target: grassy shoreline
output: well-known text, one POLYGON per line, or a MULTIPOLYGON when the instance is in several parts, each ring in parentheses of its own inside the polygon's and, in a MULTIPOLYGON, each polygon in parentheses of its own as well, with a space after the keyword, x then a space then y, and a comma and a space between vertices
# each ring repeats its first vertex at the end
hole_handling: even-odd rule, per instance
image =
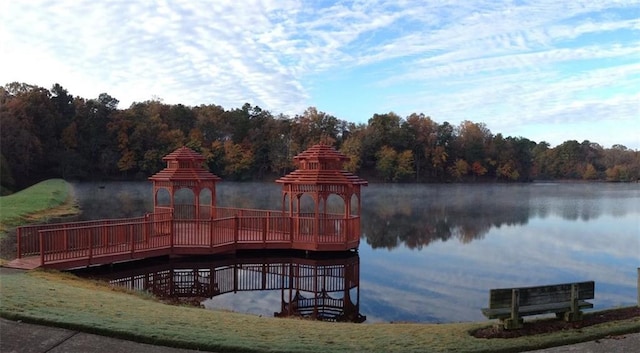
POLYGON ((73 275, 56 271, 36 270, 27 272, 2 268, 0 272, 0 316, 9 319, 61 327, 147 343, 176 347, 224 352, 363 352, 449 352, 453 351, 472 352, 518 352, 592 340, 614 335, 640 331, 640 317, 590 326, 585 328, 509 339, 483 339, 471 337, 470 332, 491 325, 492 322, 441 324, 397 323, 362 324, 317 322, 309 320, 272 318, 222 311, 207 310, 185 306, 167 305, 146 294, 113 287, 104 283, 79 278, 73 275))
POLYGON ((5 233, 8 229, 29 223, 45 221, 51 218, 78 214, 80 212, 77 206, 73 193, 73 189, 71 185, 62 179, 48 179, 11 195, 0 197, 0 237, 4 237, 5 233))
POLYGON ((164 304, 149 295, 112 287, 104 283, 79 278, 70 274, 53 271, 38 270, 26 272, 3 269, 0 273, 1 292, 0 315, 5 318, 55 326, 142 342, 184 348, 230 352, 323 352, 329 349, 334 352, 447 352, 452 351, 475 352, 515 352, 586 341, 640 330, 640 317, 586 327, 581 329, 507 339, 478 339, 469 334, 474 330, 492 324, 488 322, 445 324, 371 324, 329 323, 298 319, 265 318, 253 315, 164 304))

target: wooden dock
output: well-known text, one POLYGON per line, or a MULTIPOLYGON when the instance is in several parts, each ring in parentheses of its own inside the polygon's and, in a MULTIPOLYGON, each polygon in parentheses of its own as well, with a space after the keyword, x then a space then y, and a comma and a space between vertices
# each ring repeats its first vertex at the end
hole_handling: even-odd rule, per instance
MULTIPOLYGON (((272 249, 283 250, 338 251, 357 249, 360 235, 359 218, 342 219, 337 217, 324 219, 316 230, 317 223, 312 219, 266 215, 250 217, 232 217, 203 220, 177 220, 166 214, 151 214, 139 218, 41 225, 18 228, 18 258, 6 264, 8 267, 30 269, 41 267, 61 269, 69 269, 167 255, 196 255, 230 253, 240 250, 272 249)), ((238 214, 249 211, 255 213, 261 210, 238 210, 238 214)))
POLYGON ((62 269, 91 266, 165 255, 194 255, 227 253, 242 250, 266 249, 320 251, 346 251, 358 248, 360 236, 360 187, 368 185, 366 181, 342 169, 343 165, 349 158, 328 145, 317 144, 293 158, 299 169, 275 181, 282 185, 282 211, 216 207, 216 183, 222 179, 207 170, 205 157, 184 146, 164 157, 167 167, 149 178, 153 185, 154 211, 142 217, 17 227, 17 259, 9 263, 9 267, 22 268, 44 267, 62 269), (342 202, 337 213, 329 212, 328 201, 331 197, 342 202), (303 211, 303 198, 313 203, 312 211, 303 211), (177 191, 187 198, 177 199, 177 191))

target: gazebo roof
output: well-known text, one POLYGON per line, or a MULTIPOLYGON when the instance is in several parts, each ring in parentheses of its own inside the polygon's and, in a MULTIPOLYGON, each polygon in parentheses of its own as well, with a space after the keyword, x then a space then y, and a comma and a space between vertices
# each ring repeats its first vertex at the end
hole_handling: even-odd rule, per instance
POLYGON ((317 144, 294 157, 294 161, 298 169, 276 181, 277 183, 288 184, 309 184, 313 185, 322 184, 347 185, 367 185, 368 182, 349 172, 342 169, 345 162, 349 161, 349 157, 337 151, 333 147, 323 144, 317 144))
POLYGON ((184 146, 163 157, 163 160, 167 162, 167 167, 149 178, 149 180, 156 181, 207 181, 217 182, 221 180, 221 178, 205 169, 204 164, 207 158, 185 146, 184 146))
POLYGON ((188 160, 204 162, 206 158, 200 154, 185 146, 182 146, 171 153, 161 158, 165 161, 175 160, 180 161, 188 161, 188 160))

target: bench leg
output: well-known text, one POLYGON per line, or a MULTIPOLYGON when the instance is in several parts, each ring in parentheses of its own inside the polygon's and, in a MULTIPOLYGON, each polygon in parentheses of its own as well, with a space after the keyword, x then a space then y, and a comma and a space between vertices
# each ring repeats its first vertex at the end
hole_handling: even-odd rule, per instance
POLYGON ((521 318, 508 318, 501 321, 505 330, 510 330, 519 329, 523 328, 523 319, 521 318))
POLYGON ((583 315, 582 311, 578 310, 577 312, 566 312, 562 314, 564 321, 569 322, 573 322, 582 320, 583 316, 583 315))
POLYGON ((571 311, 567 312, 563 314, 564 321, 571 322, 582 320, 582 313, 579 308, 578 304, 579 296, 579 291, 578 284, 572 284, 571 301, 571 311))
POLYGON ((503 320, 503 325, 506 330, 519 329, 523 327, 523 319, 519 317, 519 297, 520 297, 518 289, 512 289, 511 313, 511 317, 503 320))

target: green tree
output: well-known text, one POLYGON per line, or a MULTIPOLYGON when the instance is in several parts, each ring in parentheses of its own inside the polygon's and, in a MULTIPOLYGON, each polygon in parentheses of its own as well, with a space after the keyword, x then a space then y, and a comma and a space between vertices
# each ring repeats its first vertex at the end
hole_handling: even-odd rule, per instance
POLYGON ((383 146, 376 155, 377 159, 376 169, 383 181, 388 182, 392 181, 395 182, 404 180, 413 175, 413 156, 412 151, 408 150, 399 153, 389 146, 383 146))
POLYGON ((458 158, 453 165, 451 165, 448 169, 449 174, 456 180, 459 181, 463 180, 463 178, 467 175, 468 175, 470 167, 468 163, 468 162, 463 159, 458 158))
POLYGON ((583 175, 582 178, 586 180, 593 180, 597 179, 598 175, 598 174, 593 164, 589 163, 587 166, 583 175))
POLYGON ((394 149, 398 142, 400 134, 401 118, 396 114, 391 112, 386 114, 375 114, 369 119, 366 129, 361 136, 363 147, 362 161, 364 168, 371 169, 377 168, 377 153, 381 150, 383 146, 388 146, 394 149))
POLYGON ((398 154, 396 164, 395 172, 393 181, 403 181, 408 179, 413 176, 414 172, 413 166, 414 162, 413 152, 410 150, 406 150, 398 154))
POLYGON ((293 152, 291 148, 291 120, 283 115, 279 115, 273 122, 274 126, 273 133, 268 141, 269 145, 268 150, 269 155, 268 157, 271 164, 270 169, 279 176, 285 175, 295 167, 292 162, 293 152))
POLYGON ((439 179, 444 178, 444 173, 448 164, 448 159, 449 157, 444 146, 436 146, 431 156, 431 161, 434 172, 434 176, 439 179))
POLYGON ((456 158, 453 148, 456 139, 453 126, 446 121, 437 126, 436 135, 436 144, 431 159, 432 165, 434 169, 434 176, 436 180, 443 181, 446 179, 447 175, 446 171, 456 158))
POLYGON ((542 141, 536 144, 532 149, 532 156, 533 160, 532 171, 532 178, 536 178, 549 179, 551 176, 549 164, 548 164, 550 152, 550 145, 547 141, 542 141))
POLYGON ((457 155, 469 163, 479 163, 484 168, 478 168, 478 170, 486 169, 487 155, 487 151, 489 146, 492 141, 493 137, 490 131, 484 123, 474 123, 465 119, 458 127, 456 143, 457 155))
MULTIPOLYGON (((4 156, 3 169, 8 170, 4 174, 11 175, 17 189, 27 186, 38 178, 38 171, 40 167, 44 152, 32 114, 32 110, 28 105, 34 102, 29 100, 31 86, 25 87, 20 86, 14 87, 10 85, 10 90, 4 89, 0 90, 0 150, 4 156)), ((2 186, 9 188, 15 187, 2 179, 2 186)))
POLYGON ((376 169, 379 175, 383 181, 388 182, 393 180, 395 172, 394 170, 396 165, 397 153, 392 147, 384 145, 376 154, 377 160, 376 169))
POLYGON ((496 167, 494 172, 496 179, 514 181, 513 176, 518 175, 515 180, 524 181, 528 181, 532 179, 534 158, 533 156, 534 150, 537 146, 536 143, 521 137, 512 137, 502 138, 502 134, 497 134, 491 146, 491 152, 489 156, 489 164, 490 168, 496 167))
POLYGON ((232 130, 230 123, 225 119, 227 115, 225 111, 221 106, 213 105, 201 105, 193 109, 196 121, 195 126, 201 133, 204 147, 215 141, 222 141, 228 138, 231 138, 232 130))
POLYGON ((171 105, 168 110, 167 115, 166 121, 168 125, 170 130, 180 130, 184 135, 188 135, 190 131, 194 128, 196 124, 196 120, 195 115, 192 110, 185 106, 181 104, 171 105))
POLYGON ((245 176, 245 172, 250 169, 254 160, 253 155, 251 150, 245 149, 239 144, 235 144, 229 140, 224 143, 224 150, 225 152, 224 157, 225 165, 224 174, 234 180, 238 180, 245 176))
POLYGON ((423 178, 423 169, 429 170, 431 165, 430 161, 433 157, 435 152, 437 139, 437 124, 429 117, 422 114, 413 113, 403 122, 401 128, 406 142, 413 154, 415 166, 415 176, 417 181, 421 181, 424 177, 428 177, 428 172, 423 178))
POLYGON ((255 106, 250 117, 250 129, 243 143, 243 147, 251 150, 253 161, 248 171, 252 178, 263 179, 265 175, 271 171, 272 163, 270 159, 271 140, 277 139, 280 134, 279 128, 281 127, 280 122, 276 122, 271 114, 268 110, 263 110, 255 106))
POLYGON ((362 145, 362 140, 356 135, 350 135, 344 142, 341 147, 340 151, 348 157, 349 157, 349 161, 344 164, 344 169, 352 173, 356 173, 359 171, 361 163, 362 145))
POLYGON ((324 143, 328 145, 334 145, 341 133, 340 124, 339 120, 335 117, 324 112, 318 110, 314 107, 308 107, 302 115, 298 115, 293 119, 292 132, 292 138, 297 145, 304 149, 318 143, 324 143))
POLYGON ((401 143, 399 137, 401 134, 401 125, 402 119, 396 114, 392 112, 385 114, 374 114, 373 117, 368 120, 368 126, 372 133, 371 137, 373 141, 372 146, 375 150, 379 150, 383 146, 395 147, 401 143))
POLYGON ((75 121, 77 122, 78 138, 78 150, 85 161, 87 161, 86 168, 87 174, 95 177, 111 175, 113 173, 117 172, 117 162, 119 157, 116 140, 109 133, 108 125, 112 115, 117 110, 118 100, 105 93, 101 93, 97 99, 84 100, 82 99, 75 100, 76 112, 75 121))
POLYGON ((517 169, 514 162, 511 160, 507 160, 500 163, 497 170, 497 174, 498 178, 510 181, 516 181, 520 178, 520 174, 517 169))

